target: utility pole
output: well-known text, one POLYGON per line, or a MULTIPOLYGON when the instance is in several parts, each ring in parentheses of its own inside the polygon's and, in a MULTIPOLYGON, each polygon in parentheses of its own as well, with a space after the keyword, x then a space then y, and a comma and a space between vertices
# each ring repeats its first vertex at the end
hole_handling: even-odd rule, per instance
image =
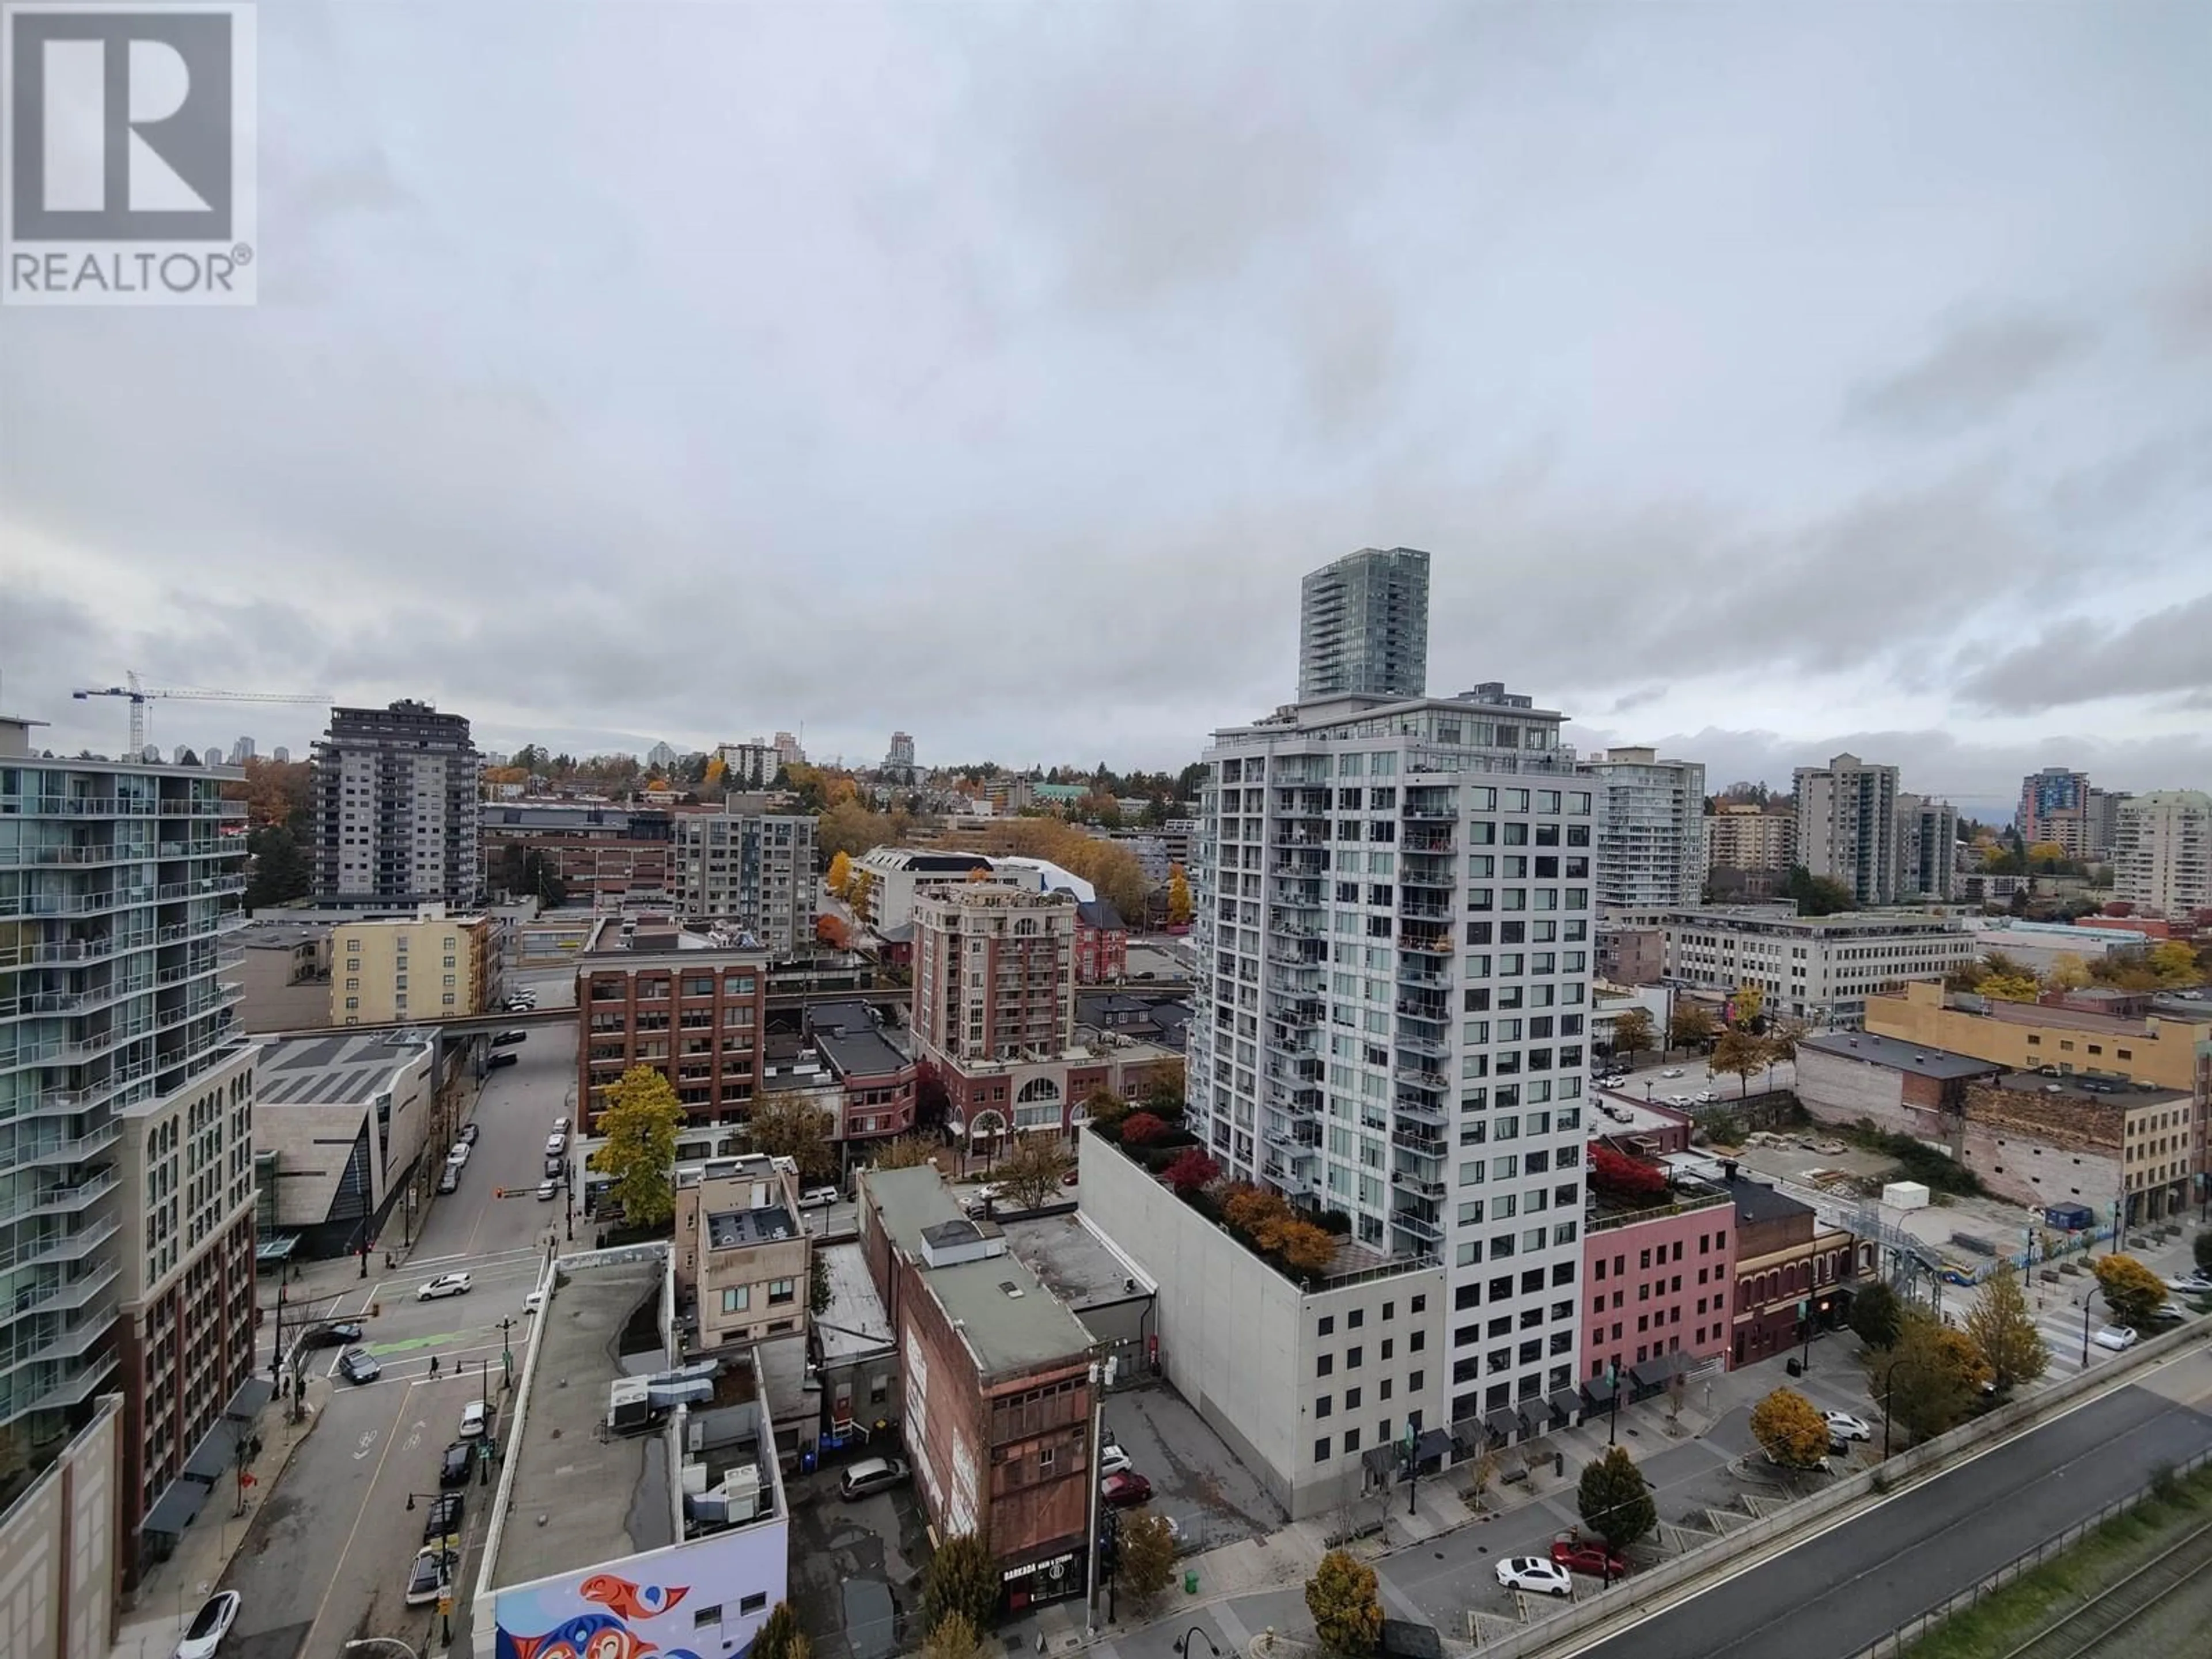
POLYGON ((1100 1460, 1103 1455, 1103 1369, 1094 1358, 1088 1370, 1091 1410, 1091 1421, 1086 1535, 1086 1633, 1095 1637, 1097 1627, 1097 1619, 1099 1568, 1100 1460))

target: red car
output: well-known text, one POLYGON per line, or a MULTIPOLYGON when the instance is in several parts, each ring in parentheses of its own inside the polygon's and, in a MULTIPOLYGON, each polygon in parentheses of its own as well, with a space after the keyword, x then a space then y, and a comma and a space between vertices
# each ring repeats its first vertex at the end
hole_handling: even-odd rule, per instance
POLYGON ((1148 1478, 1133 1472, 1123 1472, 1109 1475, 1102 1480, 1100 1490, 1103 1501, 1109 1506, 1122 1507, 1139 1505, 1148 1502, 1153 1494, 1148 1478))
POLYGON ((1551 1543, 1549 1553, 1553 1562, 1574 1572, 1618 1581, 1630 1572, 1630 1565, 1625 1557, 1608 1550, 1601 1540, 1579 1539, 1559 1539, 1551 1543))

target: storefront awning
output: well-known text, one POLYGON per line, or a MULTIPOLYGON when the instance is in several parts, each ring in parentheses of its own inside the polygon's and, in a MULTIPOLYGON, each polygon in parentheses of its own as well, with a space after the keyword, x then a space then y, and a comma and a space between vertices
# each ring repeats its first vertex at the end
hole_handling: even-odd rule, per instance
POLYGON ((1642 1363, 1632 1367, 1630 1372, 1631 1382, 1638 1389, 1662 1386, 1671 1373, 1671 1368, 1662 1358, 1642 1363))
POLYGON ((1551 1426, 1551 1414, 1548 1407, 1541 1398, 1529 1398, 1520 1402, 1517 1408, 1518 1419, 1524 1431, 1533 1434, 1543 1432, 1551 1426))
POLYGON ((209 1499, 213 1488, 187 1477, 174 1480, 150 1510, 141 1528, 143 1534, 177 1535, 189 1524, 209 1499))
POLYGON ((1503 1438, 1510 1438, 1519 1429, 1519 1420, 1515 1413, 1507 1407, 1498 1407, 1487 1413, 1485 1419, 1486 1425, 1492 1435, 1503 1438))
POLYGON ((1582 1392, 1590 1401, 1594 1408, 1603 1408, 1610 1403, 1616 1390, 1617 1383, 1613 1377, 1601 1375, 1586 1380, 1582 1385, 1582 1392))
POLYGON ((1559 1389, 1551 1394, 1547 1401, 1550 1410, 1563 1422, 1571 1420, 1582 1408, 1583 1402, 1580 1395, 1571 1389, 1559 1389))
POLYGON ((1420 1434, 1416 1443, 1415 1460, 1418 1464, 1444 1458, 1453 1449, 1453 1437, 1443 1430, 1429 1429, 1420 1434))

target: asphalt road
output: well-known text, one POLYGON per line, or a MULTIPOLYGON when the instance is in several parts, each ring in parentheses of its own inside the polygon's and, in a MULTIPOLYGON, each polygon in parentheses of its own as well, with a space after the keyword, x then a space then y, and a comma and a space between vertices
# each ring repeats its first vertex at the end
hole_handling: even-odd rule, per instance
POLYGON ((1793 1659, 1846 1659, 1901 1623, 1977 1581, 2101 1505, 2143 1486, 2160 1463, 2172 1464, 2212 1443, 2212 1358, 2199 1351, 2154 1379, 2106 1396, 1714 1587, 1624 1633, 1583 1651, 1593 1659, 1720 1659, 1787 1653, 1793 1659))
MULTIPOLYGON (((372 1255, 368 1281, 346 1279, 320 1267, 315 1283, 325 1292, 310 1303, 317 1315, 362 1316, 368 1327, 364 1345, 384 1365, 380 1380, 357 1388, 338 1380, 323 1416, 270 1496, 222 1582, 244 1597, 240 1620, 224 1650, 230 1659, 331 1659, 349 1637, 394 1635, 420 1648, 436 1626, 435 1609, 404 1606, 404 1577, 421 1540, 422 1511, 407 1512, 408 1495, 435 1492, 441 1459, 468 1400, 500 1395, 502 1346, 513 1343, 518 1367, 528 1332, 522 1301, 542 1276, 549 1238, 562 1234, 564 1205, 535 1198, 553 1118, 574 1114, 574 1036, 571 1029, 537 1030, 520 1048, 518 1064, 490 1073, 476 1104, 464 1111, 482 1130, 457 1192, 434 1200, 404 1267, 380 1273, 380 1255, 372 1255), (470 1294, 424 1302, 415 1294, 424 1281, 457 1269, 471 1273, 470 1294), (428 1377, 433 1355, 441 1362, 438 1379, 428 1377)), ((479 1562, 489 1488, 471 1486, 458 1605, 463 1609, 479 1562)), ((321 1350, 313 1364, 332 1370, 337 1351, 321 1350)))

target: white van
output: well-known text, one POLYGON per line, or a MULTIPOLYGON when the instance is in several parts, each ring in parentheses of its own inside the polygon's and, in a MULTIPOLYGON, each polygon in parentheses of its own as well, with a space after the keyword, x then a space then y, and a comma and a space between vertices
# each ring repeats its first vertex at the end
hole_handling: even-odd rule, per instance
POLYGON ((480 1399, 467 1403, 462 1411, 458 1436, 463 1439, 481 1438, 486 1431, 488 1411, 485 1402, 480 1399))

